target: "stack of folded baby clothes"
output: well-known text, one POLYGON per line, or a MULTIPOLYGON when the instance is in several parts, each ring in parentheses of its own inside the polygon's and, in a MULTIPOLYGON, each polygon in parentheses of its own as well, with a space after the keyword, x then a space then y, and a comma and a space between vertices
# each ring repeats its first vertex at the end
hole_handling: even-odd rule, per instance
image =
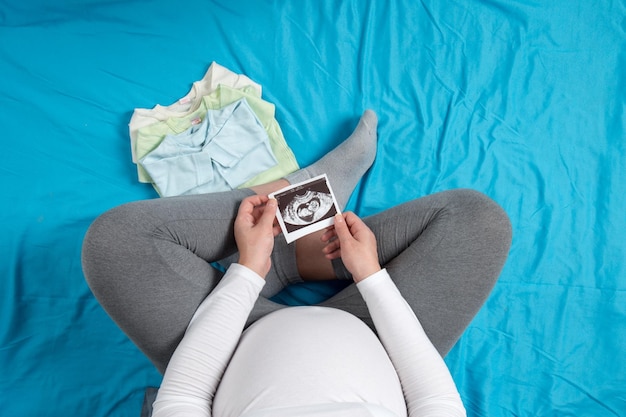
POLYGON ((275 116, 275 106, 261 98, 262 87, 245 76, 233 72, 213 62, 202 80, 194 82, 190 92, 175 103, 168 106, 157 105, 151 109, 135 109, 129 124, 133 162, 137 164, 139 181, 152 184, 161 197, 224 191, 251 186, 273 181, 299 169, 295 156, 287 144, 275 116))

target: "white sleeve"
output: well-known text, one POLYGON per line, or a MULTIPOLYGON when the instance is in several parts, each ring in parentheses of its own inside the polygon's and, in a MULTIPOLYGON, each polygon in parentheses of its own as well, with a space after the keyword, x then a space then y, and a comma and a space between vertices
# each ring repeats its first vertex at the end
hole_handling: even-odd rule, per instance
POLYGON ((265 282, 262 278, 248 268, 238 264, 232 264, 217 286, 199 306, 190 323, 182 340, 175 351, 169 363, 153 407, 153 417, 176 416, 211 416, 213 398, 228 363, 235 350, 248 317, 265 282))
POLYGON ((414 312, 402 296, 385 269, 384 269, 357 283, 357 286, 367 305, 380 339, 392 362, 400 380, 407 405, 409 416, 465 416, 466 412, 455 384, 444 361, 428 338, 414 312))

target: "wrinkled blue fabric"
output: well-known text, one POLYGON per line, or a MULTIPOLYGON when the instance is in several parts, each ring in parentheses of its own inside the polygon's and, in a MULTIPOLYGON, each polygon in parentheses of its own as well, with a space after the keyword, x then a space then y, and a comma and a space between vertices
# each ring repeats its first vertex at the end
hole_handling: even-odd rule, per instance
MULTIPOLYGON (((302 168, 314 162, 349 136, 364 108, 373 108, 379 116, 377 158, 353 194, 347 208, 365 216, 410 199, 441 190, 465 187, 485 192, 505 209, 513 224, 513 243, 508 261, 492 294, 454 349, 445 357, 471 417, 562 416, 622 417, 626 408, 626 243, 626 76, 626 5, 625 1, 567 0, 536 1, 502 0, 446 1, 423 0, 205 1, 119 1, 0 0, 0 124, 1 128, 0 179, 4 200, 0 219, 0 416, 55 416, 132 417, 139 415, 146 385, 158 386, 162 377, 100 307, 83 279, 79 252, 86 229, 97 216, 119 204, 158 196, 150 185, 135 182, 136 166, 131 163, 127 124, 133 110, 182 97, 213 60, 262 84, 264 98, 276 106, 276 120, 302 168)), ((318 302, 305 283, 280 295, 286 303, 318 302)))
POLYGON ((167 135, 157 148, 139 161, 149 174, 162 197, 205 193, 232 190, 258 174, 276 165, 277 161, 272 152, 268 135, 245 98, 217 110, 208 110, 202 122, 177 135, 167 135))

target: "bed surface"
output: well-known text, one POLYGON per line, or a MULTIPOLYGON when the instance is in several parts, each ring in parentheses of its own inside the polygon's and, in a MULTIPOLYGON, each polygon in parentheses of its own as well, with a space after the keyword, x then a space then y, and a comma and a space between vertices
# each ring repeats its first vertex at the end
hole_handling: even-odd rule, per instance
MULTIPOLYGON (((446 359, 470 416, 626 416, 626 244, 626 5, 622 2, 578 1, 526 2, 512 1, 307 0, 295 2, 243 1, 85 1, 0 0, 0 126, 3 146, 0 161, 3 201, 0 218, 0 414, 8 416, 139 416, 145 388, 160 384, 159 374, 106 315, 86 285, 79 262, 85 230, 100 213, 121 203, 158 196, 148 184, 139 183, 130 153, 128 123, 134 109, 170 104, 185 94, 214 61, 263 85, 263 99, 275 104, 277 120, 301 167, 309 165, 350 134, 364 108, 374 109, 379 117, 377 160, 351 198, 348 207, 365 216, 407 200, 446 189, 468 187, 488 194, 508 211, 515 233, 508 261, 490 298, 446 359)), ((313 302, 329 289, 310 287, 283 294, 286 302, 313 302)))

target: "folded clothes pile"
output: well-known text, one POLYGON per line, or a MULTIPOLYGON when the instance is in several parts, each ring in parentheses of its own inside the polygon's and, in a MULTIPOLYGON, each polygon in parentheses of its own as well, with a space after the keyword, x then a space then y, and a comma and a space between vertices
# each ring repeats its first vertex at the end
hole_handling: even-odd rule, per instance
POLYGON ((169 106, 156 105, 153 109, 135 109, 129 125, 133 163, 137 164, 139 182, 152 183, 161 197, 215 192, 247 187, 275 180, 299 169, 295 156, 287 144, 275 116, 275 106, 261 98, 262 87, 247 77, 233 72, 213 62, 202 80, 194 82, 188 94, 169 106))

